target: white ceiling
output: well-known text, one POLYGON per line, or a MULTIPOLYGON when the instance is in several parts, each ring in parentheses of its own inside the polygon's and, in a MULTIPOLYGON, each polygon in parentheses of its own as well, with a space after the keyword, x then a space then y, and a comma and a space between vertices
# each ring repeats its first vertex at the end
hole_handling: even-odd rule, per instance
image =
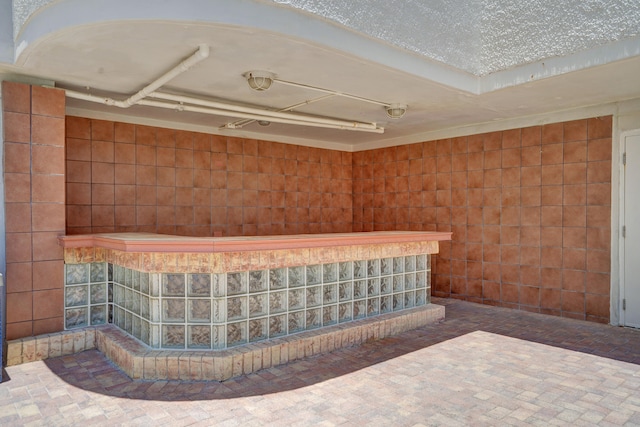
POLYGON ((0 64, 0 72, 26 75, 53 81, 61 87, 123 100, 193 53, 202 42, 212 48, 210 57, 168 83, 164 90, 245 105, 278 109, 320 96, 318 92, 275 84, 266 92, 251 91, 241 74, 251 70, 269 70, 282 79, 344 92, 389 103, 405 103, 410 107, 403 119, 389 120, 381 106, 337 97, 295 110, 301 113, 378 123, 386 133, 378 134, 274 124, 264 128, 253 123, 238 131, 217 129, 234 118, 171 111, 138 106, 125 110, 68 98, 68 106, 73 112, 92 116, 122 114, 138 120, 153 120, 221 133, 357 150, 371 146, 415 141, 429 132, 550 112, 640 98, 640 3, 634 0, 602 2, 598 1, 534 2, 518 9, 522 1, 324 1, 190 0, 157 2, 116 0, 34 1, 14 1, 15 62, 0 64))

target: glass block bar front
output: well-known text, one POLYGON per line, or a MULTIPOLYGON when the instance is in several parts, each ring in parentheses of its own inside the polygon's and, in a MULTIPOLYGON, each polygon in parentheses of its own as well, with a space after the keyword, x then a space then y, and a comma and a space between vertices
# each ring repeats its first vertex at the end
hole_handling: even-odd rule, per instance
POLYGON ((430 304, 430 254, 415 255, 224 273, 149 273, 105 262, 65 264, 65 328, 70 329, 86 326, 112 323, 153 348, 164 349, 221 349, 296 333, 423 305, 430 304))

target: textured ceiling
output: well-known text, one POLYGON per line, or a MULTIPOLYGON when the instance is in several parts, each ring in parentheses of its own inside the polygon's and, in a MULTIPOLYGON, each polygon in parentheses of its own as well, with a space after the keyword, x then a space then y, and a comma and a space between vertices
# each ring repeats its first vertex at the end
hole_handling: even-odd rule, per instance
POLYGON ((300 9, 338 23, 354 30, 479 76, 556 56, 562 56, 604 45, 640 34, 640 0, 607 1, 599 0, 431 0, 272 0, 277 3, 300 9))

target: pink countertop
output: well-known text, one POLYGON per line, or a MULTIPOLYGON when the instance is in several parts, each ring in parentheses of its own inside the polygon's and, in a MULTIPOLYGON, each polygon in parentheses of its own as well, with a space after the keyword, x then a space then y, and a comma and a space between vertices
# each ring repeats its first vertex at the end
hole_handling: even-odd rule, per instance
POLYGON ((374 232, 340 233, 262 236, 212 237, 196 237, 178 236, 148 233, 113 233, 63 236, 59 237, 59 244, 64 248, 75 248, 96 247, 117 250, 125 252, 135 252, 174 253, 178 252, 195 253, 260 251, 360 245, 399 244, 411 242, 434 241, 451 241, 451 232, 403 231, 380 231, 374 232))

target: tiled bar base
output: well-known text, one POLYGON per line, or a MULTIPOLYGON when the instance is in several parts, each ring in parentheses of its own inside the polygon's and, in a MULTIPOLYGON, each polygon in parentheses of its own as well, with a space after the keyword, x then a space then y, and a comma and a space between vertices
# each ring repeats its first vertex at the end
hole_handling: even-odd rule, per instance
POLYGON ((67 329, 108 323, 112 323, 153 348, 168 349, 212 349, 217 350, 292 334, 428 304, 430 300, 430 254, 420 254, 388 258, 351 261, 282 268, 221 273, 148 273, 104 263, 65 264, 65 325, 67 329))
POLYGON ((233 377, 258 371, 300 359, 363 343, 373 339, 380 339, 443 320, 445 316, 444 306, 428 305, 296 334, 219 351, 178 351, 152 350, 113 325, 80 328, 76 330, 16 340, 8 342, 7 366, 70 354, 96 347, 133 379, 162 380, 210 380, 223 381, 233 377))

